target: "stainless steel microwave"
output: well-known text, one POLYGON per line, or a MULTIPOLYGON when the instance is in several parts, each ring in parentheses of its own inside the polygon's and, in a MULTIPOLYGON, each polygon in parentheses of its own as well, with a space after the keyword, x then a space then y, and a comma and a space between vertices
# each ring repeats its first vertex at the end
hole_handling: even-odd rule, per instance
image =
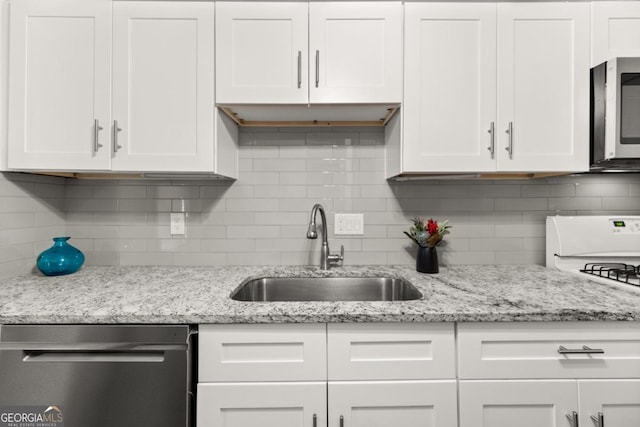
POLYGON ((640 57, 614 58, 591 69, 591 170, 596 172, 601 171, 627 171, 640 172, 640 57))

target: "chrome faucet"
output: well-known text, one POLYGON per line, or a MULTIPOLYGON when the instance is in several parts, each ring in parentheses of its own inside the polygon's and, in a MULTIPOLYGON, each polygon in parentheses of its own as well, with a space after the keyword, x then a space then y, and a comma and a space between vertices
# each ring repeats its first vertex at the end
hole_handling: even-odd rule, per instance
POLYGON ((322 240, 320 264, 320 268, 324 270, 328 270, 332 264, 338 264, 343 262, 344 256, 344 247, 342 244, 340 255, 336 254, 330 254, 328 242, 327 222, 324 209, 321 204, 315 204, 312 209, 307 233, 306 237, 309 239, 317 239, 318 236, 316 228, 316 216, 318 211, 320 212, 322 224, 322 240))

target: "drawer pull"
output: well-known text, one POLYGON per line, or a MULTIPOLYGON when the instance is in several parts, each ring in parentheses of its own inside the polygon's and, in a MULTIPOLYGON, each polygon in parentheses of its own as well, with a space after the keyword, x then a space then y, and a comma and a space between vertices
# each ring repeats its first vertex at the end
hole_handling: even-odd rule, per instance
POLYGON ((344 416, 341 415, 340 418, 339 425, 340 427, 344 427, 344 416))
POLYGON ((604 354, 604 349, 593 349, 585 345, 583 345, 581 349, 568 349, 561 345, 558 349, 558 353, 561 354, 604 354))
POLYGON ((313 427, 317 427, 317 414, 314 413, 313 416, 313 427))
POLYGON ((600 412, 596 415, 592 415, 591 418, 594 423, 597 427, 604 427, 604 416, 602 412, 600 412))
POLYGON ((578 417, 578 413, 575 411, 574 410, 571 414, 567 414, 566 416, 569 421, 571 422, 572 426, 573 427, 579 427, 578 417))

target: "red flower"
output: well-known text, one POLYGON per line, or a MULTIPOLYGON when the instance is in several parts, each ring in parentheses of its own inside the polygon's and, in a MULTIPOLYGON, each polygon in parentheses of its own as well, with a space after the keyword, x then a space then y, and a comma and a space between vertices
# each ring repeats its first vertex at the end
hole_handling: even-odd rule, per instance
POLYGON ((438 233, 438 231, 439 227, 437 222, 432 219, 429 219, 427 223, 427 230, 429 234, 434 234, 438 233))

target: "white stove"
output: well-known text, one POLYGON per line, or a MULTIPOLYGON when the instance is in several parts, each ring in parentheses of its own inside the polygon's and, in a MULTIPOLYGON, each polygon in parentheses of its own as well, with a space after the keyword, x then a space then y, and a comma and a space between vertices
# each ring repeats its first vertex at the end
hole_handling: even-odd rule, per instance
POLYGON ((640 216, 553 216, 546 219, 546 266, 578 274, 593 280, 640 291, 640 216))

